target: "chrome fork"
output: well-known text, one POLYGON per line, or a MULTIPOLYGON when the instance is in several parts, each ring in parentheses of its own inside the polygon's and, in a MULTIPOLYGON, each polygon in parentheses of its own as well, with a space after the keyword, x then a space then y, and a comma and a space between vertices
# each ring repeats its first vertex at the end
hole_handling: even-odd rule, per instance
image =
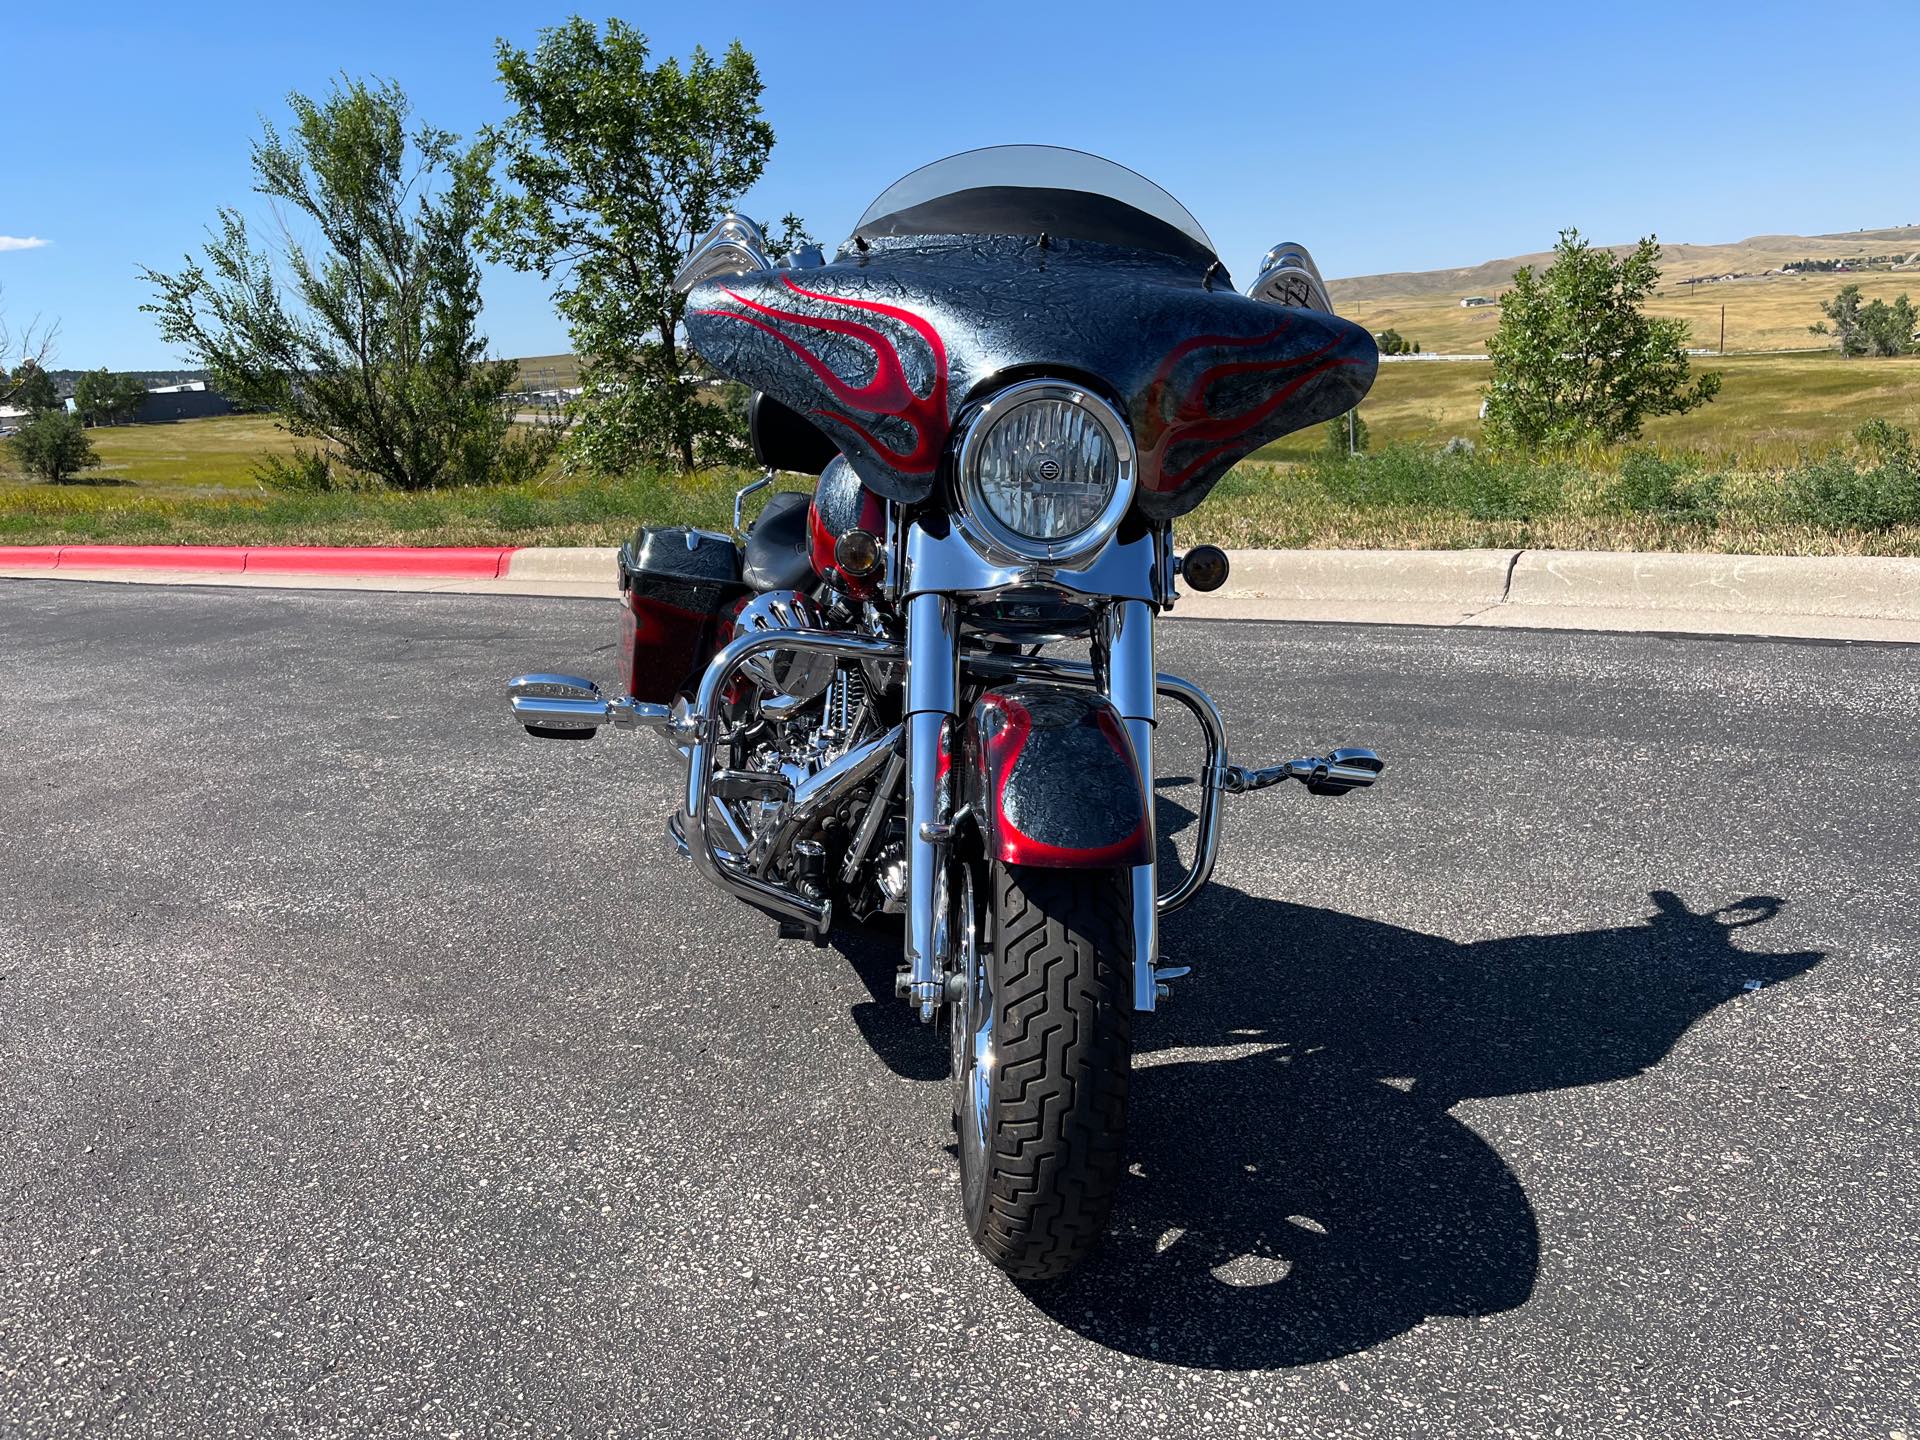
POLYGON ((922 1020, 931 1022, 943 995, 949 957, 948 844, 951 775, 942 775, 942 747, 957 714, 959 656, 957 606, 951 596, 924 592, 908 601, 906 652, 908 915, 903 993, 919 1009, 922 1020))
POLYGON ((1133 1008, 1137 1014, 1155 1010, 1157 997, 1156 967, 1158 944, 1157 836, 1155 832, 1154 743, 1158 681, 1154 655, 1153 608, 1143 600, 1119 600, 1107 607, 1094 644, 1095 669, 1101 689, 1121 717, 1132 743, 1146 788, 1145 815, 1150 859, 1132 870, 1131 883, 1133 1008))

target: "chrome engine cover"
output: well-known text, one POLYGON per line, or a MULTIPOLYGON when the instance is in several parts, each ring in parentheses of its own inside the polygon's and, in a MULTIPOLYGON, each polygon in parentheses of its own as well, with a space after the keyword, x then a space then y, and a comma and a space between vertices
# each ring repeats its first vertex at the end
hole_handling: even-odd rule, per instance
MULTIPOLYGON (((776 651, 748 659, 740 668, 785 709, 811 701, 823 694, 832 680, 837 661, 829 654, 776 651)), ((824 624, 817 604, 797 590, 776 590, 760 594, 747 603, 735 620, 734 638, 782 629, 820 630, 824 624)))

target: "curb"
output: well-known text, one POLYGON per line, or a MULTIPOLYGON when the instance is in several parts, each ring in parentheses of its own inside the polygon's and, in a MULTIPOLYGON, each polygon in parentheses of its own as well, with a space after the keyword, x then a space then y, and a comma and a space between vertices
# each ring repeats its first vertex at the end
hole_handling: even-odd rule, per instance
MULTIPOLYGON (((1920 559, 1510 550, 1410 551, 1386 550, 1314 551, 1232 550, 1228 586, 1212 594, 1183 593, 1173 613, 1179 619, 1304 621, 1657 632, 1920 642, 1920 559)), ((384 547, 0 546, 0 575, 140 583, 404 590, 610 598, 618 596, 613 547, 384 547)))
POLYGON ((234 547, 208 546, 0 546, 0 570, 144 569, 203 572, 459 578, 503 578, 518 547, 346 547, 290 546, 234 547))

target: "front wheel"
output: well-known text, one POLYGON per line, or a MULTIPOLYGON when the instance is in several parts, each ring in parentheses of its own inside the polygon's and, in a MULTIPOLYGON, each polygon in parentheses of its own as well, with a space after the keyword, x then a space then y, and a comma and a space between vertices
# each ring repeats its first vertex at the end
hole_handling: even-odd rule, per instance
POLYGON ((1128 870, 1068 871, 994 864, 984 865, 985 906, 977 899, 974 865, 960 879, 956 914, 963 988, 953 1012, 954 1104, 964 1206, 970 1236, 986 1256, 1016 1280, 1043 1280, 1064 1274, 1091 1253, 1105 1227, 1125 1161, 1125 1127, 1131 1051, 1131 884, 1128 870))

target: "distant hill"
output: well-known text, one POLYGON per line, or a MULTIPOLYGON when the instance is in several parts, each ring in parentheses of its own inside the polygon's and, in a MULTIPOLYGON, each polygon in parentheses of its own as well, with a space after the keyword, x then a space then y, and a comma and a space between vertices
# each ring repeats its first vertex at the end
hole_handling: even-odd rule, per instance
MULTIPOLYGON (((1734 273, 1756 274, 1808 259, 1840 260, 1898 253, 1911 255, 1920 252, 1920 225, 1823 235, 1764 235, 1724 244, 1663 243, 1663 276, 1668 283, 1734 273)), ((1336 305, 1386 298, 1444 295, 1457 299, 1472 295, 1495 296, 1509 285, 1518 268, 1551 262, 1551 251, 1488 261, 1472 267, 1415 272, 1399 272, 1331 280, 1328 287, 1336 305)), ((1631 243, 1608 246, 1615 254, 1629 253, 1635 246, 1631 243)))
MULTIPOLYGON (((1696 346, 1718 346, 1723 305, 1728 350, 1774 350, 1818 347, 1821 342, 1806 329, 1820 318, 1820 303, 1845 283, 1858 282, 1869 298, 1920 290, 1920 224, 1823 235, 1765 235, 1725 244, 1663 244, 1662 285, 1652 310, 1688 319, 1696 346), (1860 261, 1858 270, 1785 273, 1782 268, 1806 261, 1860 261), (1888 266, 1883 257, 1908 256, 1905 264, 1888 266), (1865 264, 1878 256, 1884 262, 1867 269, 1865 264)), ((1550 263, 1551 251, 1487 261, 1471 267, 1341 278, 1328 283, 1337 311, 1377 331, 1391 327, 1429 351, 1459 353, 1480 351, 1498 323, 1498 306, 1460 309, 1460 301, 1474 295, 1496 300, 1521 266, 1550 263)), ((1631 251, 1631 243, 1605 247, 1621 255, 1631 251)))

